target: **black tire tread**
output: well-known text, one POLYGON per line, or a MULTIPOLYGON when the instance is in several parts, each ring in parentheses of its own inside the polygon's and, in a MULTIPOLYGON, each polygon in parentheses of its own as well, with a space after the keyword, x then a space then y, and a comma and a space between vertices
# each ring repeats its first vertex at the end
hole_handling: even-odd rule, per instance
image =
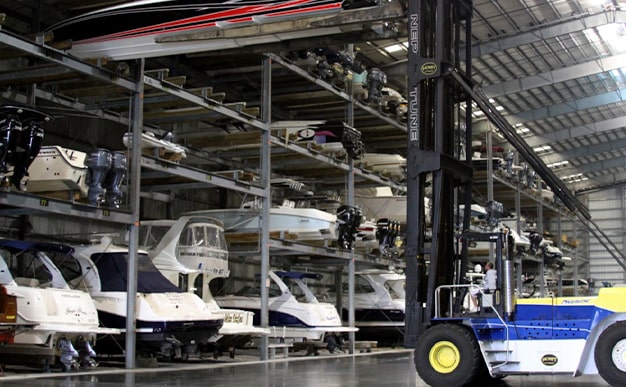
POLYGON ((483 358, 473 333, 468 328, 455 323, 445 323, 432 326, 423 333, 418 339, 415 351, 414 361, 416 369, 420 377, 428 384, 432 386, 468 386, 473 384, 477 379, 484 364, 483 358), (435 371, 431 366, 428 359, 428 354, 434 343, 444 340, 450 341, 454 343, 461 353, 461 363, 456 370, 448 374, 441 374, 435 371))

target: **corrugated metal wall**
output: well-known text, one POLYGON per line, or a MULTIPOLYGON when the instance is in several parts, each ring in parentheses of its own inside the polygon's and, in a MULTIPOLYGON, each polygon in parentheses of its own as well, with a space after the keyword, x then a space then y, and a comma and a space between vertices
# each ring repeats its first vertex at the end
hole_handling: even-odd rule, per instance
MULTIPOLYGON (((625 189, 621 187, 590 194, 588 204, 592 218, 598 225, 620 249, 624 252, 626 232, 626 208, 625 189)), ((596 287, 601 287, 603 282, 607 282, 613 285, 622 284, 626 283, 626 273, 623 269, 595 238, 590 238, 589 243, 590 273, 590 277, 596 280, 596 287)))

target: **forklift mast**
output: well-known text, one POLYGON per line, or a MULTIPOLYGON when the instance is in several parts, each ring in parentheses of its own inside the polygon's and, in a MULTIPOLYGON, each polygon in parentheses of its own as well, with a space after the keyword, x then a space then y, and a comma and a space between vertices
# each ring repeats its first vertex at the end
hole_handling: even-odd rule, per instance
POLYGON ((429 324, 434 314, 434 292, 439 285, 460 283, 466 266, 467 248, 466 238, 461 244, 456 237, 455 217, 463 207, 462 230, 469 230, 472 178, 471 151, 461 152, 462 144, 471 144, 471 121, 472 103, 453 78, 444 76, 450 67, 457 69, 464 65, 464 74, 468 79, 471 75, 471 45, 467 44, 464 52, 460 49, 463 42, 471 42, 471 22, 472 4, 470 0, 409 0, 408 15, 408 87, 409 115, 407 125, 408 137, 407 160, 407 189, 406 302, 405 347, 414 348, 418 337, 429 324), (431 192, 432 220, 430 241, 426 239, 428 225, 425 224, 424 203, 428 188, 431 192))

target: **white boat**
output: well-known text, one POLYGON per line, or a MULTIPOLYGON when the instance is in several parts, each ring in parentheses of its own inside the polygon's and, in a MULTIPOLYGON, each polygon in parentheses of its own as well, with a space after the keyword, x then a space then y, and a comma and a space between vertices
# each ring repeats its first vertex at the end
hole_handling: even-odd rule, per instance
POLYGON ((365 168, 388 176, 393 179, 398 180, 406 180, 406 158, 400 155, 396 154, 370 153, 364 153, 362 157, 362 162, 365 168))
MULTIPOLYGON (((402 224, 406 224, 407 203, 407 196, 394 195, 389 187, 378 187, 374 189, 360 189, 355 192, 354 197, 355 204, 362 209, 364 216, 371 217, 378 219, 385 218, 397 221, 402 224)), ((431 220, 431 206, 429 197, 424 197, 424 205, 426 220, 426 224, 430 224, 431 220)))
MULTIPOLYGON (((287 232, 298 241, 337 240, 336 230, 337 224, 337 218, 335 214, 312 208, 296 208, 293 201, 285 201, 282 205, 270 208, 269 233, 282 232, 287 232)), ((261 208, 256 202, 248 202, 241 208, 220 209, 189 212, 182 215, 202 216, 211 217, 223 223, 225 232, 244 233, 258 233, 261 227, 260 218, 261 208)))
MULTIPOLYGON (((356 338, 362 340, 376 340, 390 344, 395 344, 401 341, 404 334, 405 316, 405 287, 406 279, 405 275, 387 270, 372 269, 356 272, 355 276, 354 300, 355 324, 359 329, 356 338)), ((344 281, 342 292, 342 315, 344 320, 348 320, 348 283, 344 281)), ((331 292, 323 295, 330 303, 336 299, 336 292, 331 292)))
MULTIPOLYGON (((159 138, 153 133, 144 131, 141 135, 140 145, 142 150, 147 149, 153 149, 161 152, 165 155, 169 155, 170 158, 176 157, 178 159, 186 158, 186 148, 168 140, 167 137, 163 138, 159 138)), ((123 136, 123 144, 127 147, 131 148, 133 136, 132 132, 126 132, 123 136)), ((160 154, 154 155, 159 156, 160 154)))
POLYGON ((120 334, 119 329, 99 327, 98 313, 94 301, 87 292, 70 288, 59 270, 50 257, 56 255, 65 257, 72 252, 72 248, 64 245, 24 241, 2 240, 0 244, 0 284, 6 297, 14 297, 16 302, 17 324, 26 328, 16 332, 13 343, 0 346, 0 362, 7 364, 29 364, 42 366, 46 370, 55 363, 57 348, 62 338, 73 341, 81 337, 94 345, 98 334, 120 334))
MULTIPOLYGON (((224 321, 209 309, 204 301, 195 294, 181 291, 161 274, 152 262, 146 252, 140 250, 136 256, 138 271, 136 300, 136 326, 138 354, 145 353, 170 359, 179 357, 184 359, 198 351, 198 347, 206 344, 216 336, 224 321)), ((73 255, 73 262, 67 262, 73 269, 65 271, 74 275, 68 281, 72 286, 87 290, 95 300, 101 325, 125 330, 126 324, 128 248, 111 244, 111 238, 105 237, 98 244, 77 246, 73 255)), ((117 354, 123 347, 123 336, 114 342, 108 342, 107 350, 117 354)))
POLYGON ((81 198, 87 197, 89 188, 86 182, 88 171, 85 161, 87 157, 86 153, 76 150, 65 148, 58 146, 43 146, 33 161, 28 170, 29 177, 27 188, 28 192, 48 192, 71 191, 78 193, 81 198))
MULTIPOLYGON (((288 338, 303 340, 322 340, 327 333, 357 332, 357 328, 343 326, 341 319, 334 305, 319 301, 304 282, 308 280, 320 280, 322 276, 318 274, 299 272, 287 272, 270 270, 268 274, 269 283, 269 301, 268 299, 270 337, 283 339, 288 338)), ((216 297, 217 302, 224 308, 236 308, 255 312, 255 325, 260 326, 260 311, 261 307, 260 284, 256 280, 253 285, 244 287, 235 294, 216 297)))
POLYGON ((147 251, 155 265, 167 279, 184 291, 194 293, 201 297, 211 311, 223 319, 224 323, 220 329, 217 344, 221 346, 235 347, 248 341, 250 337, 270 333, 267 329, 258 328, 253 325, 253 312, 234 309, 224 309, 219 306, 213 297, 209 284, 213 278, 225 278, 229 276, 228 261, 228 252, 222 224, 211 218, 192 216, 183 216, 176 220, 141 221, 139 244, 147 251))

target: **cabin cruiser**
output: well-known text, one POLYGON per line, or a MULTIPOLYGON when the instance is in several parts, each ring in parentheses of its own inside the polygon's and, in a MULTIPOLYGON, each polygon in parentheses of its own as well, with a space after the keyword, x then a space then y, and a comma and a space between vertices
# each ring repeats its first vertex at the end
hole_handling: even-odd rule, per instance
MULTIPOLYGON (((320 28, 272 33, 267 35, 259 35, 257 27, 254 33, 240 35, 236 38, 181 40, 176 39, 179 34, 222 31, 226 28, 252 26, 264 23, 342 12, 342 1, 326 0, 238 1, 214 1, 210 2, 197 0, 176 1, 172 0, 145 0, 124 3, 100 9, 67 19, 49 28, 57 40, 73 40, 70 54, 82 58, 108 57, 113 60, 120 60, 172 55, 240 47, 255 44, 276 42, 288 39, 326 35, 336 33, 336 28, 320 28), (166 41, 172 37, 177 41, 166 41)), ((355 8, 376 5, 369 1, 347 1, 346 8, 355 8)))
MULTIPOLYGON (((405 285, 406 279, 405 275, 388 270, 371 269, 357 272, 355 274, 354 302, 355 318, 355 326, 359 328, 356 337, 360 340, 376 340, 380 343, 395 344, 401 341, 404 334, 405 314, 405 285)), ((342 288, 342 315, 344 320, 348 320, 348 307, 347 302, 349 294, 348 283, 344 282, 342 288)), ((324 299, 329 301, 335 300, 337 296, 336 292, 329 292, 324 295, 324 299)))
MULTIPOLYGON (((223 323, 223 318, 212 312, 203 300, 193 293, 183 292, 163 276, 154 265, 146 252, 140 250, 137 255, 138 274, 137 279, 136 312, 137 353, 153 355, 169 359, 176 358, 184 359, 198 351, 198 346, 207 343, 217 334, 223 323)), ((103 326, 124 330, 126 326, 128 264, 129 248, 112 244, 111 238, 105 236, 97 244, 76 246, 71 260, 67 260, 62 267, 70 285, 76 288, 87 290, 95 301, 100 321, 103 326)), ((123 337, 100 343, 101 352, 118 353, 123 347, 123 337)))
POLYGON ((98 313, 94 301, 86 291, 70 288, 59 269, 53 262, 54 257, 67 257, 74 250, 69 246, 57 244, 10 240, 0 240, 0 293, 7 303, 13 303, 13 314, 17 314, 16 322, 18 327, 12 342, 0 346, 0 362, 6 364, 26 364, 41 365, 46 370, 55 363, 57 348, 63 340, 76 342, 79 338, 95 345, 97 334, 120 334, 119 329, 99 327, 98 313))
POLYGON ((237 348, 248 342, 250 337, 270 333, 267 329, 253 326, 253 312, 236 309, 222 309, 213 297, 209 284, 214 278, 225 278, 229 277, 228 260, 228 253, 222 224, 215 219, 195 216, 183 216, 176 220, 165 220, 143 221, 139 229, 139 245, 147 251, 155 265, 167 279, 184 291, 194 293, 204 301, 211 312, 223 319, 224 323, 216 339, 218 348, 237 348))
MULTIPOLYGON (((268 303, 269 313, 268 321, 270 329, 270 338, 292 338, 298 340, 319 341, 324 339, 325 334, 332 333, 357 332, 357 328, 343 326, 341 319, 334 305, 319 301, 306 284, 306 280, 318 280, 323 277, 319 274, 302 272, 270 270, 267 275, 270 282, 268 303)), ((255 325, 260 326, 261 292, 259 281, 255 280, 251 286, 245 286, 233 295, 215 297, 219 305, 226 308, 236 308, 255 312, 255 325)))

